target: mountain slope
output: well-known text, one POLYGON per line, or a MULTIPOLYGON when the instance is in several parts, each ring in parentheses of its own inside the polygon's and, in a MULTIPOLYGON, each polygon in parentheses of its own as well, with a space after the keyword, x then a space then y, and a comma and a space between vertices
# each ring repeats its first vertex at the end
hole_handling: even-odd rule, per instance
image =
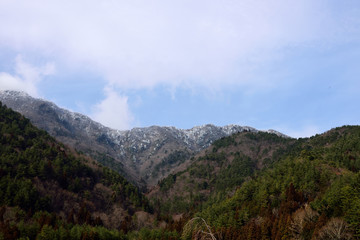
MULTIPOLYGON (((243 127, 235 125, 220 127, 212 125, 206 125, 186 130, 178 129, 171 127, 162 127, 154 126, 146 128, 137 128, 127 131, 119 131, 105 127, 98 123, 83 115, 65 110, 48 101, 33 98, 24 93, 12 91, 0 91, 0 101, 29 118, 33 124, 40 128, 45 130, 60 141, 70 146, 91 156, 101 163, 118 171, 139 186, 154 186, 161 179, 169 175, 172 169, 190 158, 188 158, 211 145, 214 141, 223 137, 239 132, 247 131, 258 132, 256 129, 249 127, 243 127), (180 152, 188 157, 178 158, 172 158, 180 152)), ((279 132, 274 133, 281 135, 279 132)))
POLYGON ((180 239, 203 238, 213 236, 217 239, 360 239, 360 126, 344 126, 307 139, 290 139, 263 132, 242 132, 215 141, 210 147, 192 157, 185 151, 174 152, 165 161, 176 162, 190 157, 190 161, 180 164, 183 170, 161 181, 159 186, 149 196, 156 202, 155 211, 163 213, 156 218, 149 213, 152 209, 138 190, 117 173, 101 166, 88 157, 83 156, 57 142, 45 132, 37 129, 25 118, 0 104, 0 239, 180 239), (118 230, 138 230, 127 234, 118 230), (183 212, 182 218, 178 216, 165 216, 183 212), (179 196, 187 201, 179 202, 179 196), (153 229, 160 225, 164 229, 153 229))
POLYGON ((236 188, 240 186, 243 182, 253 177, 259 171, 270 166, 280 158, 287 148, 291 147, 296 140, 288 138, 280 137, 274 134, 259 132, 241 132, 215 141, 210 147, 192 158, 191 164, 188 164, 176 173, 170 175, 166 178, 160 181, 158 186, 152 189, 147 195, 151 200, 157 211, 163 214, 180 214, 193 212, 202 208, 204 203, 208 204, 212 201, 218 201, 232 195, 236 188))
MULTIPOLYGON (((213 232, 218 239, 359 239, 360 233, 360 126, 345 126, 308 139, 300 139, 292 142, 269 168, 265 168, 239 186, 235 193, 228 198, 210 202, 194 216, 202 218, 211 226, 213 232)), ((199 224, 188 231, 184 231, 185 239, 202 228, 199 224)))
POLYGON ((29 120, 8 108, 4 107, 0 101, 0 239, 16 239, 20 237, 28 237, 32 239, 40 236, 45 225, 55 229, 61 226, 68 235, 71 229, 77 228, 80 233, 90 231, 94 233, 101 231, 112 236, 121 236, 120 232, 112 232, 107 229, 122 229, 126 231, 133 227, 133 216, 139 214, 151 216, 150 214, 142 211, 151 211, 146 198, 131 184, 116 172, 98 165, 94 160, 77 154, 52 138, 45 131, 39 130, 31 124, 29 120))

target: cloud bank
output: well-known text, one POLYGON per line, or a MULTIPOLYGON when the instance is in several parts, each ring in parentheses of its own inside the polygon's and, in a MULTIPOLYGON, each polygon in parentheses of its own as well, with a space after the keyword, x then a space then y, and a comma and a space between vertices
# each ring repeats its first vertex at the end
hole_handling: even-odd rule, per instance
MULTIPOLYGON (((79 0, 75 1, 63 0, 46 1, 42 0, 0 0, 0 49, 9 49, 24 56, 28 55, 82 72, 89 70, 105 80, 105 98, 95 106, 93 116, 104 124, 123 129, 130 126, 133 118, 125 95, 116 93, 116 88, 123 92, 135 90, 152 89, 161 86, 175 92, 178 87, 192 91, 200 89, 204 92, 211 92, 225 89, 242 88, 251 93, 265 88, 269 89, 282 85, 285 78, 278 79, 269 77, 261 72, 274 62, 283 60, 295 50, 304 48, 316 50, 330 48, 338 44, 359 40, 360 7, 355 1, 336 3, 326 0, 300 0, 296 1, 280 0, 264 1, 260 0, 219 1, 215 0, 183 1, 145 0, 121 1, 79 0), (110 107, 116 102, 116 109, 110 107)), ((27 91, 34 95, 38 94, 37 86, 43 77, 47 75, 47 71, 20 60, 15 61, 17 67, 14 73, 0 73, 0 87, 27 91)))
POLYGON ((0 90, 12 90, 23 91, 28 93, 33 96, 37 97, 38 93, 37 86, 45 76, 49 75, 54 74, 55 68, 52 63, 48 63, 41 67, 36 67, 31 65, 23 60, 22 56, 18 55, 15 60, 14 74, 10 74, 5 72, 0 72, 0 90))
POLYGON ((0 24, 0 45, 21 51, 36 50, 45 56, 52 57, 78 67, 87 67, 97 70, 109 83, 121 88, 151 88, 160 84, 175 86, 202 87, 216 88, 222 85, 261 85, 264 80, 255 78, 252 73, 263 64, 281 57, 280 49, 296 47, 300 45, 311 45, 320 42, 324 44, 345 35, 353 26, 346 21, 346 14, 340 15, 335 23, 327 1, 314 1, 310 0, 292 1, 281 0, 267 1, 253 0, 231 1, 202 0, 198 1, 147 1, 143 0, 127 1, 54 1, 34 0, 32 1, 1 1, 0 6, 1 11, 0 24))

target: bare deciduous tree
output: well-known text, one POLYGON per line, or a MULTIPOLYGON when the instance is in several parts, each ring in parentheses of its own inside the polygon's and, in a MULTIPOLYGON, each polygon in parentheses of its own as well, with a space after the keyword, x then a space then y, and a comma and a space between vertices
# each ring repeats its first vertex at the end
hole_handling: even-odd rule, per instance
POLYGON ((194 237, 193 239, 198 240, 208 240, 208 239, 212 240, 216 240, 216 239, 209 226, 204 219, 199 217, 195 217, 188 221, 186 225, 184 226, 183 231, 181 238, 184 240, 194 237))
POLYGON ((315 222, 316 221, 319 214, 315 211, 307 204, 305 204, 304 208, 297 210, 293 215, 291 225, 290 224, 290 229, 293 239, 299 239, 299 240, 303 239, 304 225, 307 223, 315 222))
POLYGON ((328 222, 320 231, 319 235, 320 239, 324 239, 322 240, 328 239, 341 240, 345 240, 352 239, 352 235, 349 228, 347 224, 343 219, 339 218, 333 218, 328 221, 328 222))

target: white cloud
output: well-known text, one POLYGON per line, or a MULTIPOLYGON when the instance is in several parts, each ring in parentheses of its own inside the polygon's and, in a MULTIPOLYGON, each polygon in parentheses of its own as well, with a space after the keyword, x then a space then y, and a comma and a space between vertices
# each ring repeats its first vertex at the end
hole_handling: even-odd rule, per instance
POLYGON ((120 96, 113 90, 108 86, 105 91, 106 98, 98 104, 94 106, 93 113, 91 116, 93 119, 103 124, 104 125, 115 129, 122 130, 130 129, 132 127, 133 119, 134 119, 129 109, 128 102, 128 98, 125 96, 120 96))
MULTIPOLYGON (((354 30, 354 26, 344 27, 346 12, 333 20, 328 1, 302 0, 298 1, 276 0, 270 1, 252 0, 230 1, 205 0, 163 1, 159 0, 149 1, 142 0, 126 1, 100 1, 96 0, 58 1, 34 0, 30 1, 0 1, 0 46, 9 47, 18 51, 36 51, 45 56, 50 56, 76 67, 86 67, 97 70, 109 83, 121 88, 150 88, 159 85, 218 88, 220 86, 243 85, 260 86, 267 80, 255 78, 254 72, 261 71, 258 67, 279 57, 278 49, 297 47, 301 45, 310 45, 317 42, 322 43, 333 40, 338 36, 347 36, 342 29, 352 29, 353 34, 358 34, 358 28, 354 30)), ((354 12, 353 17, 357 18, 354 12)))
MULTIPOLYGON (((217 90, 228 89, 235 89, 240 86, 243 92, 250 93, 285 85, 283 81, 294 81, 291 77, 287 78, 287 71, 276 72, 273 78, 266 70, 275 60, 280 62, 295 49, 310 47, 317 50, 359 39, 359 5, 348 3, 324 0, 299 0, 295 1, 281 0, 223 0, 176 0, 172 1, 158 0, 107 1, 99 0, 55 0, 51 1, 39 0, 1 0, 0 5, 0 49, 31 56, 35 59, 50 59, 60 66, 71 67, 71 72, 88 72, 106 80, 104 84, 126 92, 137 89, 164 87, 175 94, 179 86, 183 89, 190 89, 196 93, 217 94, 217 90)), ((19 59, 14 73, 0 73, 0 88, 22 90, 37 96, 37 87, 41 81, 53 68, 51 64, 41 68, 35 67, 19 59)), ((126 96, 116 94, 113 90, 107 90, 107 97, 95 107, 94 117, 106 125, 123 129, 131 125, 132 117, 126 96), (111 104, 118 107, 115 112, 111 104)), ((306 130, 294 134, 299 137, 306 130)))
POLYGON ((38 96, 37 86, 41 81, 43 77, 54 73, 55 69, 54 64, 48 63, 41 67, 36 67, 31 65, 24 61, 20 55, 16 57, 15 61, 14 74, 4 73, 6 72, 0 72, 0 90, 13 90, 24 91, 28 93, 33 96, 38 96))

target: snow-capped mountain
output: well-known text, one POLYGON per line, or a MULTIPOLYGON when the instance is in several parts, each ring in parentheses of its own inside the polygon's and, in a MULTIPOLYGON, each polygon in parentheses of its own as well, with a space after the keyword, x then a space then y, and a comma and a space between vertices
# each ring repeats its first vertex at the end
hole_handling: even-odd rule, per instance
MULTIPOLYGON (((168 175, 170 172, 162 170, 159 164, 173 155, 183 152, 190 156, 208 147, 216 140, 235 133, 244 131, 257 132, 255 128, 232 125, 220 127, 209 124, 195 127, 191 129, 178 129, 174 127, 164 127, 154 126, 142 128, 136 128, 125 131, 120 131, 106 127, 84 115, 66 110, 59 107, 53 103, 42 99, 34 98, 23 92, 11 91, 0 91, 0 101, 14 110, 19 112, 31 120, 33 124, 42 129, 47 131, 51 135, 66 144, 93 157, 98 161, 120 172, 128 178, 139 185, 151 186, 156 184, 162 178, 168 175)), ((270 129, 269 132, 286 137, 280 133, 270 129)))

